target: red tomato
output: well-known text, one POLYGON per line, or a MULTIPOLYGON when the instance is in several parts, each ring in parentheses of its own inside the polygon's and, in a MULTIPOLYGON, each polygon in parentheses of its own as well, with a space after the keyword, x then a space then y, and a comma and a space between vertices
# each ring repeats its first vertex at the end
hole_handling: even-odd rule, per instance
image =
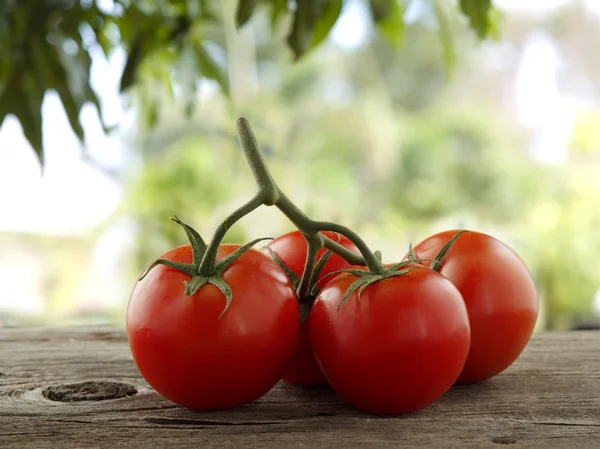
MULTIPOLYGON (((192 297, 185 295, 183 282, 190 280, 189 276, 177 270, 161 265, 154 267, 145 278, 136 284, 131 295, 127 311, 127 330, 132 354, 142 375, 153 388, 168 399, 184 407, 200 410, 222 409, 244 405, 262 396, 277 383, 291 360, 298 343, 300 323, 299 308, 291 284, 279 266, 267 256, 256 250, 250 249, 224 271, 223 278, 232 290, 232 301, 228 310, 218 319, 225 306, 225 297, 217 287, 209 284, 202 286, 192 297)), ((160 258, 191 264, 192 254, 189 244, 169 251, 160 258)), ((218 260, 234 252, 240 245, 221 245, 217 256, 218 260)))
MULTIPOLYGON (((310 316, 301 328, 299 344, 291 364, 282 379, 287 382, 298 385, 311 386, 326 385, 327 381, 323 375, 315 359, 308 331, 310 316)), ((307 250, 307 244, 302 234, 298 231, 293 231, 274 239, 268 246, 296 275, 302 276, 305 265, 307 250)), ((329 276, 325 279, 322 278, 332 272, 350 267, 345 260, 336 254, 332 254, 320 273, 317 285, 321 287, 334 277, 329 276)), ((333 232, 326 231, 322 233, 355 253, 360 254, 355 245, 347 238, 333 232)), ((317 260, 325 253, 326 249, 322 247, 317 256, 317 260)))
MULTIPOLYGON (((486 234, 468 231, 460 235, 444 258, 440 273, 452 282, 462 294, 469 314, 472 335, 470 353, 457 383, 471 383, 487 379, 503 371, 515 361, 527 344, 533 331, 538 313, 538 300, 534 281, 523 262, 513 250, 498 240, 486 234)), ((432 236, 417 245, 413 250, 418 258, 434 258, 440 250, 458 231, 450 230, 432 236)))
POLYGON ((413 270, 401 276, 387 278, 365 287, 359 302, 356 290, 346 300, 337 311, 338 306, 348 288, 358 277, 351 274, 341 274, 326 285, 317 297, 311 312, 310 335, 317 360, 329 383, 340 396, 355 406, 367 412, 393 414, 416 411, 433 403, 453 385, 462 369, 469 350, 470 336, 468 317, 463 299, 453 284, 436 272, 416 264, 413 270))

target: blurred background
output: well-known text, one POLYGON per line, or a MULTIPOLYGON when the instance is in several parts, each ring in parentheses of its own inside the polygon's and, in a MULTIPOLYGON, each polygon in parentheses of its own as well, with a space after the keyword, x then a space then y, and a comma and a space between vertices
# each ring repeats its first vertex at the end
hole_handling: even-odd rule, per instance
MULTIPOLYGON (((514 248, 526 262, 537 283, 541 304, 537 330, 589 328, 600 324, 600 4, 595 0, 494 0, 485 34, 452 1, 416 0, 395 2, 394 14, 374 25, 374 2, 345 0, 323 34, 319 21, 310 44, 300 48, 293 17, 285 12, 286 2, 246 2, 240 10, 235 0, 186 2, 68 0, 45 2, 0 0, 0 40, 0 326, 123 324, 129 292, 143 268, 174 245, 186 243, 185 234, 168 218, 175 213, 209 238, 220 221, 252 195, 255 185, 235 138, 235 119, 243 115, 250 119, 276 180, 289 197, 314 218, 340 222, 354 229, 389 262, 403 257, 408 246, 439 230, 462 227, 490 233, 514 248), (177 15, 185 6, 186 20, 177 15)), ((236 225, 225 240, 236 242, 283 233, 293 228, 278 211, 262 208, 236 225)))

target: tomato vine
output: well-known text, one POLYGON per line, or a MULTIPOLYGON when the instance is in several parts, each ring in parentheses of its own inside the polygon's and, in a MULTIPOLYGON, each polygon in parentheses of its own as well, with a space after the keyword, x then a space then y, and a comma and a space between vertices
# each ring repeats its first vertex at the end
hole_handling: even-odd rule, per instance
MULTIPOLYGON (((325 248, 343 258, 350 264, 366 266, 367 270, 342 270, 331 274, 338 274, 342 271, 349 272, 358 277, 340 301, 340 305, 357 289, 359 298, 366 287, 379 280, 407 274, 419 260, 409 254, 409 260, 387 267, 382 266, 380 251, 373 252, 357 233, 342 225, 326 221, 316 221, 310 218, 288 198, 275 181, 265 161, 254 133, 247 119, 242 117, 237 120, 236 129, 241 147, 258 187, 257 193, 247 202, 229 215, 217 228, 210 242, 207 246, 199 234, 176 217, 173 219, 184 228, 193 250, 194 260, 190 265, 159 259, 150 266, 146 273, 156 265, 161 264, 177 269, 191 276, 192 280, 186 284, 186 294, 193 295, 202 285, 211 284, 217 286, 226 298, 226 305, 223 313, 227 310, 232 300, 231 291, 220 275, 225 269, 253 245, 265 239, 257 239, 243 246, 225 259, 217 262, 217 252, 226 234, 235 223, 261 206, 275 206, 294 224, 304 237, 307 243, 307 254, 303 273, 300 279, 290 278, 293 284, 299 301, 309 300, 315 296, 315 283, 320 269, 317 265, 317 255, 320 249, 325 248), (360 256, 344 247, 337 242, 322 234, 322 231, 331 231, 343 235, 356 245, 360 256)), ((460 234, 460 231, 442 250, 433 262, 431 268, 439 267, 442 258, 460 234)), ((307 309, 301 319, 306 319, 307 309)))

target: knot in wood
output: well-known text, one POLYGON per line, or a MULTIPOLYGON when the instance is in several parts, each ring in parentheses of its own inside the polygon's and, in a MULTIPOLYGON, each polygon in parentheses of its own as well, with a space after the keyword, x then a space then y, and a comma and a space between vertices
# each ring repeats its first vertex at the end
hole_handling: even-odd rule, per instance
POLYGON ((126 383, 100 381, 96 382, 92 381, 78 383, 49 386, 42 391, 42 395, 48 400, 62 402, 87 401, 98 401, 122 398, 135 395, 137 391, 135 387, 126 383))

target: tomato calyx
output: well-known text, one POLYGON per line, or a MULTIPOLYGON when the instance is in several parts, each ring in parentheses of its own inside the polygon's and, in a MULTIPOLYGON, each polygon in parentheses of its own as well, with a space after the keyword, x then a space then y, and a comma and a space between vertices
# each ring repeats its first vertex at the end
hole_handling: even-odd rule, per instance
POLYGON ((268 240, 271 238, 259 238, 251 241, 242 246, 232 253, 218 261, 214 265, 214 273, 207 275, 200 273, 200 267, 207 251, 207 246, 198 232, 175 216, 171 219, 184 228, 192 249, 193 260, 192 263, 184 263, 163 259, 159 259, 153 262, 139 279, 140 281, 145 278, 150 271, 158 265, 163 265, 178 270, 190 276, 191 280, 183 282, 185 289, 185 294, 189 296, 193 295, 203 286, 207 284, 211 284, 217 287, 225 297, 226 303, 224 308, 219 317, 220 319, 230 306, 233 298, 231 287, 225 281, 222 276, 225 270, 237 259, 252 247, 260 241, 268 240))
POLYGON ((412 260, 408 260, 384 268, 382 272, 378 273, 374 273, 359 269, 349 269, 339 270, 328 274, 327 276, 345 273, 351 274, 357 277, 357 279, 351 283, 337 306, 337 310, 340 310, 341 305, 346 301, 351 294, 358 290, 357 295, 357 300, 360 302, 363 291, 369 286, 384 279, 405 275, 414 269, 415 264, 412 260))
POLYGON ((332 255, 332 251, 328 250, 321 256, 312 269, 309 281, 308 293, 302 293, 301 288, 302 278, 292 271, 278 255, 269 247, 263 248, 268 252, 270 256, 274 261, 284 272, 290 281, 296 294, 300 311, 301 324, 303 324, 307 319, 313 304, 320 289, 317 285, 319 275, 327 262, 332 255))
POLYGON ((432 260, 429 268, 439 273, 443 264, 443 260, 460 235, 469 231, 465 230, 460 230, 442 247, 434 259, 429 259, 417 258, 413 249, 412 242, 409 246, 408 255, 407 257, 408 261, 419 264, 426 260, 432 260))

